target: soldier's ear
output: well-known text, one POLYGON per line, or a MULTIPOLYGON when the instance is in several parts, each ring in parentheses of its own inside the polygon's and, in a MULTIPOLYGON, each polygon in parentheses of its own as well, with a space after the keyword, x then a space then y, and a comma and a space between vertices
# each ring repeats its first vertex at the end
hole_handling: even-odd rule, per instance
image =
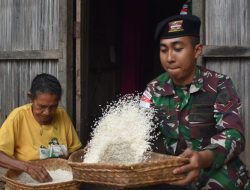
POLYGON ((201 44, 197 44, 195 47, 195 56, 196 60, 199 56, 201 56, 203 52, 203 45, 201 44))

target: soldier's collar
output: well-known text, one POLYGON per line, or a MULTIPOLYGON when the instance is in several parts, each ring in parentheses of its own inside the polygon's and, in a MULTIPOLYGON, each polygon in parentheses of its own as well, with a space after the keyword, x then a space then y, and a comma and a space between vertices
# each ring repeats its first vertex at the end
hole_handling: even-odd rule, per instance
MULTIPOLYGON (((160 95, 161 94, 163 96, 175 95, 174 85, 173 81, 168 74, 166 74, 167 76, 165 83, 161 86, 160 86, 158 90, 156 89, 160 95)), ((198 91, 202 89, 203 85, 203 79, 201 69, 198 65, 196 68, 195 77, 193 81, 190 86, 189 91, 191 93, 197 92, 198 91)))
POLYGON ((198 65, 196 68, 195 76, 192 82, 190 87, 189 92, 192 93, 196 92, 202 89, 203 85, 203 79, 201 69, 198 65))

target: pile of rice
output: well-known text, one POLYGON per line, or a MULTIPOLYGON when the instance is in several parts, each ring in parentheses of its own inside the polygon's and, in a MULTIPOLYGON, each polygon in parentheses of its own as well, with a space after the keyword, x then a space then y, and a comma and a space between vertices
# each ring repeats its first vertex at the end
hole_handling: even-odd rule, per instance
POLYGON ((89 148, 84 156, 83 163, 101 163, 124 164, 131 164, 141 162, 146 159, 144 153, 151 150, 152 141, 156 138, 157 135, 153 133, 156 126, 153 121, 155 113, 155 109, 151 108, 144 109, 139 106, 140 99, 140 95, 126 95, 111 103, 103 110, 102 114, 103 116, 97 121, 95 123, 94 127, 95 127, 91 137, 92 137, 88 145, 89 148))
POLYGON ((16 180, 21 183, 31 185, 41 185, 45 184, 58 183, 65 182, 73 180, 73 176, 72 172, 60 169, 56 169, 58 170, 54 170, 48 171, 53 180, 51 182, 41 183, 35 180, 28 174, 24 172, 20 174, 16 180))

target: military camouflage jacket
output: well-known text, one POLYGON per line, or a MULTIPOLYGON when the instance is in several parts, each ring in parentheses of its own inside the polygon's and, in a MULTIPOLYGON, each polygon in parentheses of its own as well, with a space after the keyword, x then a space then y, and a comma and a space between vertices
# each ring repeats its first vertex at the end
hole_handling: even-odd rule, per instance
POLYGON ((238 156, 244 149, 245 142, 242 122, 239 111, 241 106, 239 98, 229 77, 197 66, 195 76, 193 82, 188 86, 175 86, 168 73, 164 73, 149 83, 141 98, 141 106, 146 107, 154 106, 158 111, 158 116, 162 122, 161 125, 161 131, 164 137, 165 146, 168 154, 177 155, 181 153, 185 149, 189 147, 197 151, 208 149, 212 150, 215 154, 212 169, 220 168, 231 160, 236 160, 238 169, 242 168, 238 156))

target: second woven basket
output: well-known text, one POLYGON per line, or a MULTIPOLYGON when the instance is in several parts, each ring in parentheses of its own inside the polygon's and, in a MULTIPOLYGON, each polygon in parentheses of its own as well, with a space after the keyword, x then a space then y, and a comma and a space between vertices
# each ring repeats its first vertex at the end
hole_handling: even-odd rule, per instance
POLYGON ((82 149, 71 154, 68 164, 72 167, 73 176, 74 180, 82 182, 99 184, 111 186, 126 187, 139 187, 143 186, 154 185, 167 182, 171 182, 176 180, 183 179, 186 175, 174 175, 172 171, 177 167, 181 166, 188 163, 189 159, 175 156, 169 156, 157 153, 149 152, 150 156, 148 160, 144 162, 136 164, 126 165, 118 165, 98 163, 95 164, 83 163, 84 150, 82 149))

